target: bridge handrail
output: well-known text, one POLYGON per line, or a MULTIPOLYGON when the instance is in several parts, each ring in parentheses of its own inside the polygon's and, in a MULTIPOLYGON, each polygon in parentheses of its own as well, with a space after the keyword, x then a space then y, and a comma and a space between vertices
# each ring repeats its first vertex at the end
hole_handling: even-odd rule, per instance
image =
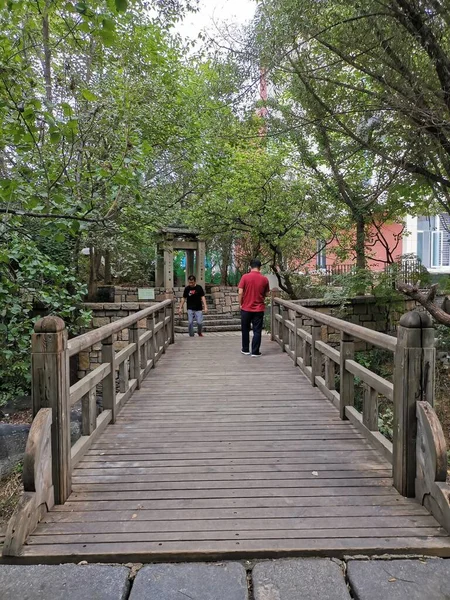
POLYGON ((390 350, 394 352, 397 346, 397 338, 389 335, 366 328, 362 326, 344 321, 335 317, 330 316, 302 306, 290 301, 285 300, 280 298, 276 298, 276 303, 306 317, 313 319, 321 324, 329 326, 344 332, 362 341, 369 343, 378 347, 390 350))
POLYGON ((81 335, 69 340, 68 345, 69 357, 87 349, 100 342, 106 338, 121 331, 159 311, 163 308, 172 304, 171 298, 141 310, 129 316, 81 335))
POLYGON ((115 423, 117 414, 166 350, 169 344, 174 342, 175 300, 167 299, 114 322, 69 340, 64 322, 55 316, 44 317, 36 323, 32 341, 32 395, 34 416, 44 407, 52 408, 52 475, 56 504, 63 504, 71 492, 72 470, 109 423, 115 423), (99 365, 75 383, 70 386, 70 358, 91 348, 97 344, 101 344, 99 365), (70 432, 70 408, 80 400, 82 411, 81 436, 71 447, 70 432), (124 330, 128 330, 128 344, 117 352, 114 346, 115 335, 124 330), (97 417, 97 387, 102 384, 102 411, 97 417))
POLYGON ((272 291, 271 336, 291 358, 315 386, 338 408, 341 419, 349 420, 370 442, 378 448, 393 465, 394 486, 405 496, 415 497, 417 420, 415 407, 416 401, 426 401, 432 406, 434 402, 434 381, 435 361, 434 332, 430 316, 426 313, 413 312, 407 313, 401 318, 396 338, 321 313, 277 297, 278 292, 272 291), (355 339, 392 351, 394 355, 394 371, 392 383, 374 373, 355 360, 355 339), (378 393, 393 402, 394 414, 393 439, 392 443, 378 431, 378 393), (340 333, 339 350, 322 340, 322 326, 328 326, 340 333), (356 376, 364 383, 363 407, 362 415, 354 406, 356 376), (339 393, 335 387, 335 377, 337 368, 339 375, 339 393))

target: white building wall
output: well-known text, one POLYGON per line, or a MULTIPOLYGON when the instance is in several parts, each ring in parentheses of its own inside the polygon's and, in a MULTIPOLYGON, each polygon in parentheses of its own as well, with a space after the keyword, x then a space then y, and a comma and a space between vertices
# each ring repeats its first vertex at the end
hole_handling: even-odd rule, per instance
POLYGON ((408 215, 406 219, 406 230, 403 237, 403 248, 402 253, 405 254, 417 254, 417 217, 415 217, 408 215))

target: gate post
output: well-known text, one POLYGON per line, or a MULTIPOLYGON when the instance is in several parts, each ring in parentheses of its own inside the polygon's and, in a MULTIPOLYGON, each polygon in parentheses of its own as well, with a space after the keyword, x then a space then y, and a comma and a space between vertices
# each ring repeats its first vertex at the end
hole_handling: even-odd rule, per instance
POLYGON ((32 339, 32 394, 33 416, 42 408, 52 408, 51 438, 52 456, 52 471, 55 499, 55 504, 64 504, 71 491, 71 452, 70 429, 70 408, 69 404, 70 392, 68 337, 63 320, 55 316, 47 316, 36 322, 32 339))
POLYGON ((394 373, 394 393, 393 462, 393 471, 394 487, 405 497, 415 497, 417 414, 416 406, 418 401, 427 401, 432 407, 434 403, 435 353, 434 342, 434 331, 430 314, 423 312, 413 311, 402 315, 398 329, 397 346, 395 354, 394 373))

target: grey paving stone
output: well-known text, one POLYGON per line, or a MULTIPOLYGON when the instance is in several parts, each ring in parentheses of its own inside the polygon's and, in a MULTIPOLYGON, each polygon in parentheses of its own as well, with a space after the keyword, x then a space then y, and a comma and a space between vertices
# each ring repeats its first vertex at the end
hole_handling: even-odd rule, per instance
POLYGON ((360 561, 352 560, 348 563, 348 575, 352 591, 356 600, 450 600, 450 560, 440 559, 430 559, 425 561, 419 560, 360 561))
POLYGON ((207 563, 157 564, 144 567, 138 572, 131 591, 130 600, 248 600, 246 570, 238 563, 227 562, 229 563, 207 563))
POLYGON ((287 559, 258 563, 252 571, 254 596, 255 600, 351 600, 344 578, 343 573, 338 564, 328 559, 287 559))
POLYGON ((129 585, 128 579, 129 569, 125 567, 116 567, 101 565, 89 565, 81 566, 69 564, 63 565, 0 565, 0 600, 124 600, 128 597, 129 585))

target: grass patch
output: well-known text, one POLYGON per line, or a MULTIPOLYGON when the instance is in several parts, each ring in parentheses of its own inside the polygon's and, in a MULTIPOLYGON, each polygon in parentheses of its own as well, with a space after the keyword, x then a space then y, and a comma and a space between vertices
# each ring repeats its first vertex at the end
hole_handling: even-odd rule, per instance
POLYGON ((22 477, 22 466, 20 463, 12 473, 0 480, 0 530, 4 530, 8 521, 13 513, 23 490, 22 477))

